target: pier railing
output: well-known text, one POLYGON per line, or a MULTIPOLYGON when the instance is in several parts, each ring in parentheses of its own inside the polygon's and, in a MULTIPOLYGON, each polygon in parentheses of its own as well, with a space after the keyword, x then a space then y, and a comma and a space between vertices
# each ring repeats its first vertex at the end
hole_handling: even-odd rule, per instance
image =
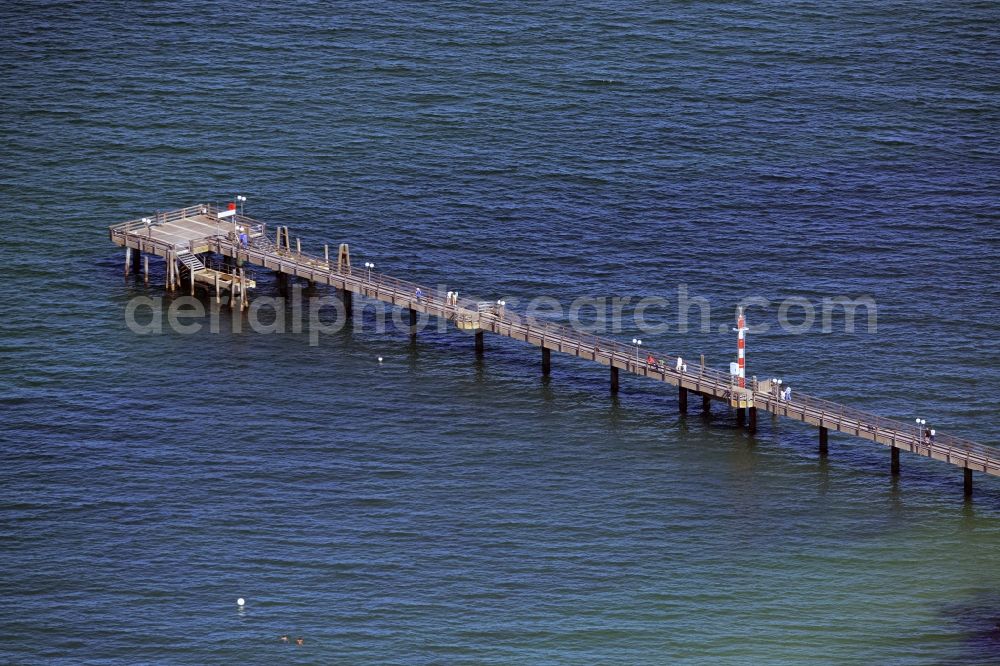
MULTIPOLYGON (((417 303, 417 289, 421 292, 420 305, 433 307, 453 319, 463 316, 478 318, 481 326, 495 327, 497 332, 508 336, 515 331, 528 340, 539 337, 541 345, 582 351, 621 366, 628 371, 680 386, 684 380, 696 380, 717 395, 728 397, 738 390, 733 375, 697 363, 688 365, 686 369, 677 370, 678 357, 645 347, 637 347, 613 339, 579 331, 568 326, 526 315, 483 298, 467 295, 461 296, 454 305, 441 290, 366 269, 338 271, 332 266, 312 270, 340 278, 358 288, 370 288, 384 296, 389 295, 393 301, 417 303), (484 312, 479 305, 488 302, 491 308, 484 312), (648 355, 655 359, 655 364, 646 363, 648 355)), ((953 461, 962 461, 1000 471, 1000 457, 996 450, 968 440, 939 433, 932 440, 917 429, 916 425, 884 417, 797 391, 790 400, 781 400, 779 396, 751 390, 749 394, 755 406, 804 420, 811 418, 839 431, 864 433, 876 440, 881 436, 909 449, 953 461)), ((323 259, 305 253, 285 252, 280 257, 283 261, 296 260, 310 267, 324 264, 323 259)))
MULTIPOLYGON (((728 396, 737 390, 733 375, 700 364, 688 365, 687 369, 677 370, 678 357, 645 347, 637 347, 613 339, 582 332, 564 325, 528 316, 498 304, 493 311, 482 312, 478 305, 488 300, 469 296, 460 297, 455 305, 447 302, 447 294, 433 288, 380 273, 357 270, 339 274, 346 281, 392 293, 393 299, 416 301, 416 291, 420 288, 424 307, 431 303, 454 318, 464 313, 479 317, 481 324, 495 325, 508 335, 515 330, 527 339, 541 337, 541 344, 586 351, 590 354, 624 366, 624 370, 678 385, 684 380, 693 380, 712 388, 716 395, 728 396), (652 366, 645 360, 651 355, 656 361, 652 366)), ((932 440, 917 429, 916 424, 908 424, 797 391, 790 400, 781 400, 778 396, 750 391, 753 404, 772 411, 778 410, 805 420, 811 418, 839 431, 864 433, 877 440, 880 435, 910 449, 953 462, 963 461, 1000 472, 1000 452, 969 440, 938 433, 932 440)), ((332 267, 327 272, 336 274, 332 267)))
MULTIPOLYGON (((121 235, 136 234, 153 227, 194 217, 198 215, 208 215, 216 219, 221 211, 227 210, 215 204, 196 204, 178 210, 158 212, 150 216, 131 220, 110 226, 112 236, 121 235)), ((223 221, 226 226, 220 228, 220 234, 227 234, 233 222, 251 231, 263 234, 267 225, 251 217, 236 213, 223 221)))
MULTIPOLYGON (((787 401, 774 393, 737 388, 733 375, 697 363, 677 369, 678 357, 578 330, 562 324, 530 316, 494 302, 463 293, 454 303, 441 290, 359 267, 340 269, 325 258, 278 246, 267 238, 263 223, 237 213, 226 218, 218 233, 206 239, 220 253, 270 267, 277 265, 281 271, 321 281, 342 283, 351 290, 402 306, 425 311, 457 321, 469 321, 479 328, 561 351, 586 356, 602 363, 730 401, 737 396, 747 399, 752 406, 831 429, 854 434, 967 467, 974 466, 1000 476, 1000 450, 942 433, 930 438, 914 424, 909 424, 796 391, 787 401), (268 241, 247 247, 230 237, 231 223, 257 230, 268 241), (655 359, 655 363, 646 363, 649 355, 655 359)), ((221 209, 213 204, 201 204, 178 210, 157 214, 151 218, 153 226, 200 215, 216 218, 221 209)), ((140 219, 111 226, 112 237, 137 233, 151 225, 140 219)))

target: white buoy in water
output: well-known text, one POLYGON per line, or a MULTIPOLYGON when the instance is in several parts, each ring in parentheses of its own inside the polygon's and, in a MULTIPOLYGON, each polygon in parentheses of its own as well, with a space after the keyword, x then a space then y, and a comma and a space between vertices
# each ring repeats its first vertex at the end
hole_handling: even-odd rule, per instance
POLYGON ((242 607, 245 605, 245 601, 243 597, 237 599, 237 605, 241 607, 242 607))
POLYGON ((379 356, 378 358, 378 362, 381 363, 383 362, 383 357, 379 356))

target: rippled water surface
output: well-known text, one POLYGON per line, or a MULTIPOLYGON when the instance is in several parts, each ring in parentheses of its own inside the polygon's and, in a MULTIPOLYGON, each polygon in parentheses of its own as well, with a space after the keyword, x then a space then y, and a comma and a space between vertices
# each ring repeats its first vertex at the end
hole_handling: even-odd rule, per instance
POLYGON ((834 434, 827 461, 817 458, 815 429, 765 416, 755 437, 739 429, 727 409, 679 417, 674 391, 628 376, 612 400, 604 369, 556 354, 551 378, 541 378, 537 349, 490 337, 481 361, 461 331, 425 331, 413 345, 401 331, 344 330, 311 347, 307 334, 201 333, 137 336, 123 322, 130 297, 164 295, 158 260, 152 286, 122 275, 122 254, 107 239, 107 225, 160 210, 247 194, 248 214, 289 227, 309 249, 349 241, 356 265, 370 260, 390 274, 499 299, 664 296, 676 302, 678 284, 712 304, 709 330, 680 333, 670 308, 652 315, 669 330, 643 334, 646 346, 726 367, 733 355, 732 305, 752 295, 774 303, 751 314, 771 329, 750 336, 748 369, 811 393, 990 444, 1000 443, 997 286, 1000 281, 1000 53, 995 2, 505 3, 33 3, 0 7, 3 322, 0 326, 0 662, 21 664, 136 663, 987 664, 1000 660, 1000 482, 977 475, 975 501, 964 503, 959 468, 903 454, 901 478, 892 481, 886 448, 834 434), (780 299, 875 298, 878 330, 784 332, 776 326, 780 299))

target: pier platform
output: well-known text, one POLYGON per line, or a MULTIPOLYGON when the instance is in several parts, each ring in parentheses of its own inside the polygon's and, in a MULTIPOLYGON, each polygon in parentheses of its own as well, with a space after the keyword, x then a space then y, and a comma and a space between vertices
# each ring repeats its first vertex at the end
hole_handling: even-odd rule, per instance
POLYGON ((972 472, 1000 476, 1000 449, 939 432, 932 436, 917 426, 795 391, 793 398, 783 399, 780 390, 766 381, 739 388, 733 375, 699 364, 679 363, 676 357, 643 347, 642 354, 656 358, 655 364, 638 357, 635 347, 614 339, 581 333, 569 327, 533 319, 504 306, 484 306, 483 301, 467 297, 458 298, 429 287, 365 269, 352 268, 342 246, 334 262, 326 248, 322 257, 302 252, 298 240, 293 248, 286 227, 276 227, 271 235, 263 222, 211 204, 202 204, 110 226, 110 241, 126 249, 126 272, 139 269, 140 252, 166 259, 168 288, 178 288, 186 275, 192 291, 196 282, 215 289, 216 299, 223 288, 238 298, 242 308, 255 284, 242 267, 249 265, 274 272, 280 279, 299 278, 341 290, 348 305, 354 294, 410 310, 411 333, 415 336, 417 312, 445 319, 461 329, 474 332, 476 353, 484 353, 483 334, 500 335, 542 349, 542 372, 549 373, 552 352, 571 355, 609 368, 611 392, 618 391, 620 371, 677 387, 680 409, 686 412, 689 393, 702 397, 702 409, 708 410, 713 400, 735 410, 738 421, 752 431, 756 429, 758 410, 811 425, 819 430, 819 452, 827 455, 829 431, 844 433, 890 448, 892 475, 898 475, 900 450, 962 468, 965 496, 972 495, 972 472), (223 257, 230 263, 227 270, 207 269, 200 257, 210 254, 223 257))

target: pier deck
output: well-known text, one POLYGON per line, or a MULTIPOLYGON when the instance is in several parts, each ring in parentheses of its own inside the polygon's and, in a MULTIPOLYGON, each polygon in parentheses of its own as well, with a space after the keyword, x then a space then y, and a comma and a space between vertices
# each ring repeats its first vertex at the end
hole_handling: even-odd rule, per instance
POLYGON ((529 318, 504 307, 482 308, 481 301, 465 297, 455 301, 434 289, 383 274, 331 263, 328 256, 318 257, 290 248, 288 241, 270 240, 263 223, 236 213, 219 219, 220 208, 206 204, 155 215, 150 222, 136 220, 110 226, 110 239, 119 246, 173 260, 179 253, 212 253, 269 269, 280 275, 292 276, 376 300, 410 310, 413 325, 418 311, 454 322, 460 328, 475 329, 477 351, 481 352, 483 331, 503 336, 543 348, 543 367, 547 373, 550 351, 567 354, 610 367, 612 390, 617 391, 619 370, 679 387, 681 409, 686 411, 688 391, 703 396, 706 408, 709 400, 721 401, 736 409, 741 419, 749 412, 751 430, 755 428, 757 409, 820 428, 820 451, 825 454, 828 431, 842 432, 892 448, 892 473, 898 473, 898 451, 903 450, 964 468, 966 496, 972 493, 972 470, 1000 477, 1000 449, 941 433, 929 438, 918 427, 796 391, 790 400, 781 399, 776 388, 765 383, 743 389, 736 387, 733 376, 703 365, 678 369, 676 357, 643 348, 642 354, 650 354, 659 362, 651 365, 636 357, 636 348, 612 339, 586 334, 565 326, 529 318), (238 237, 241 232, 250 237, 246 244, 238 237))

